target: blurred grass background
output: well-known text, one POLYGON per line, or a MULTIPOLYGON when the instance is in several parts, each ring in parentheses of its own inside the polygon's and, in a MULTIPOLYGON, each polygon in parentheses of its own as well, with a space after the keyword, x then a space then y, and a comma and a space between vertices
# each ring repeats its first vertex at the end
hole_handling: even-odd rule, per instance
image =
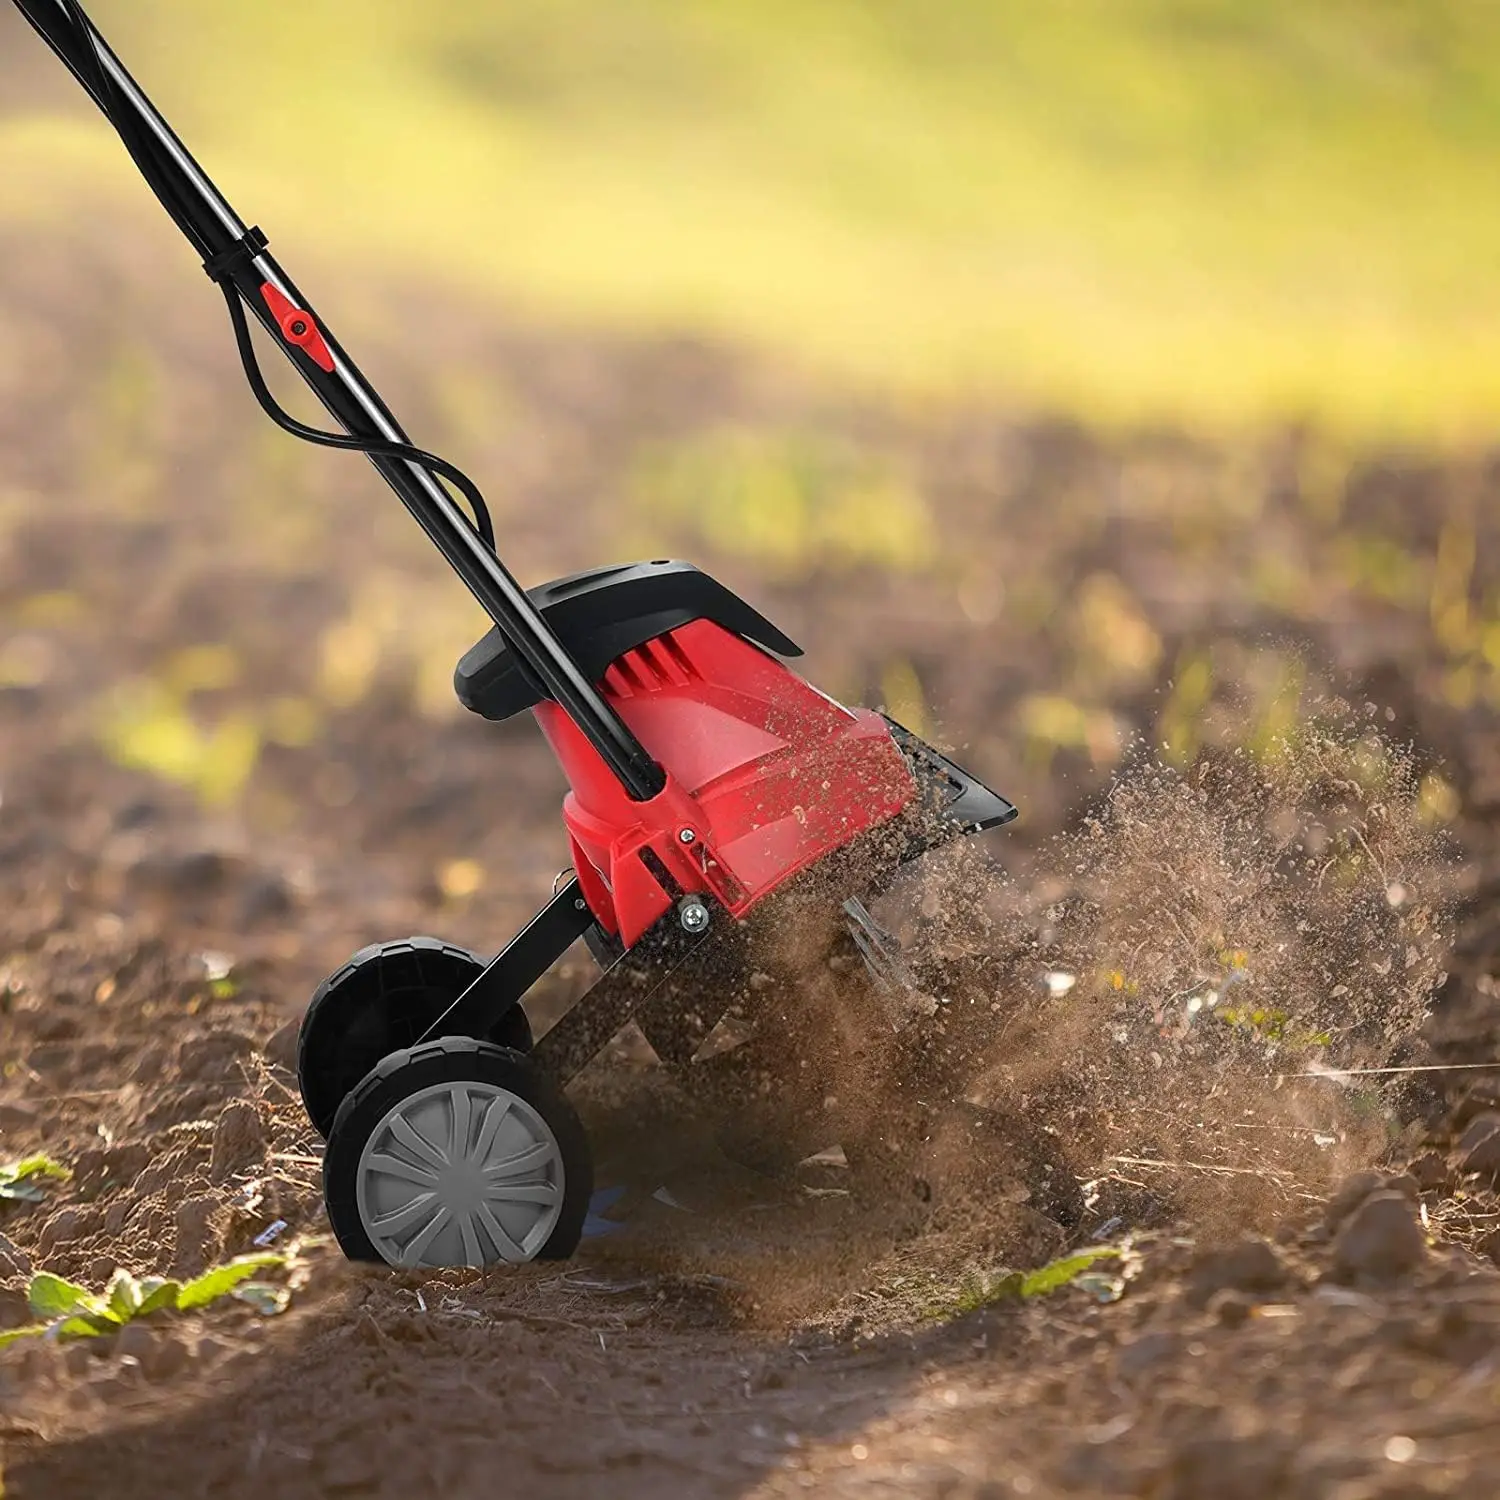
MULTIPOLYGON (((453 0, 265 0, 251 9, 197 0, 94 0, 94 16, 236 204, 270 231, 288 262, 311 248, 432 274, 472 294, 595 325, 715 334, 858 384, 928 398, 998 399, 1057 408, 1098 422, 1177 421, 1228 429, 1302 415, 1358 433, 1452 439, 1487 430, 1500 399, 1500 200, 1492 189, 1500 137, 1500 7, 1486 0, 985 0, 698 0, 538 0, 502 5, 453 0)), ((25 76, 53 64, 28 45, 0 102, 0 218, 48 216, 107 184, 140 197, 117 148, 77 100, 25 76)))

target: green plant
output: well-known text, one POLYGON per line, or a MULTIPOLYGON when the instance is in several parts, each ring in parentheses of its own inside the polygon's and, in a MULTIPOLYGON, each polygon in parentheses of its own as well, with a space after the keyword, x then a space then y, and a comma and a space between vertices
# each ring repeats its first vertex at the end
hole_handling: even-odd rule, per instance
POLYGON ((268 1315, 284 1310, 289 1296, 284 1288, 250 1279, 260 1270, 286 1264, 285 1255, 269 1252, 239 1257, 186 1282, 157 1277, 138 1278, 118 1268, 103 1294, 94 1294, 82 1286, 48 1272, 34 1274, 28 1290, 29 1306, 40 1322, 0 1333, 0 1348, 28 1337, 79 1338, 113 1334, 129 1323, 159 1312, 187 1312, 203 1307, 229 1295, 268 1315))
MULTIPOLYGON (((1107 1259, 1125 1259, 1125 1251, 1116 1246, 1098 1246, 1079 1250, 1021 1276, 1015 1294, 1024 1299, 1045 1295, 1069 1285, 1081 1283, 1097 1262, 1107 1259)), ((1084 1289, 1098 1294, 1103 1288, 1090 1281, 1084 1284, 1084 1289)), ((1099 1278, 1112 1284, 1121 1278, 1099 1278)))
POLYGON ((1097 1246, 1081 1249, 1030 1272, 1004 1271, 996 1276, 987 1273, 973 1278, 927 1307, 928 1317, 949 1319, 1009 1300, 1024 1300, 1047 1295, 1071 1284, 1106 1302, 1118 1299, 1138 1257, 1125 1246, 1097 1246), (1116 1260, 1115 1274, 1096 1272, 1092 1268, 1102 1260, 1116 1260))
POLYGON ((67 1180, 71 1175, 70 1170, 45 1154, 34 1155, 7 1163, 0 1163, 0 1199, 33 1202, 41 1201, 45 1196, 44 1181, 48 1179, 67 1180))

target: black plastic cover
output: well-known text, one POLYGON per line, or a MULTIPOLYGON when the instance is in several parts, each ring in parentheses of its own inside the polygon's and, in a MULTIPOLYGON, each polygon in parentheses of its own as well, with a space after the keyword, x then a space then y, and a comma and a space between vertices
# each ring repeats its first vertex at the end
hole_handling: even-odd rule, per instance
POLYGON ((1019 816, 1018 808, 886 714, 882 714, 917 781, 920 804, 928 815, 926 833, 936 839, 941 838, 944 824, 962 834, 972 834, 1008 824, 1019 816))
MULTIPOLYGON (((699 619, 708 620, 778 656, 801 656, 800 648, 738 595, 690 563, 668 560, 604 567, 572 575, 528 590, 529 596, 585 674, 596 683, 619 656, 661 635, 699 619)), ((463 706, 494 722, 507 719, 542 702, 545 696, 497 628, 493 629, 461 658, 455 673, 455 691, 463 706)))

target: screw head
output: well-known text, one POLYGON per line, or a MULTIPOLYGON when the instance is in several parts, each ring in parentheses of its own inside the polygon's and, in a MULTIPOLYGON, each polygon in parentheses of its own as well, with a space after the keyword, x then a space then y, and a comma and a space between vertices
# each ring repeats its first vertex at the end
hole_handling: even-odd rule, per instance
POLYGON ((702 933, 708 926, 711 919, 708 907, 697 896, 691 896, 684 899, 679 906, 679 920, 684 930, 692 934, 702 933))
POLYGON ((696 841, 696 836, 694 830, 688 827, 684 827, 679 832, 678 836, 679 842, 685 845, 690 845, 696 841))

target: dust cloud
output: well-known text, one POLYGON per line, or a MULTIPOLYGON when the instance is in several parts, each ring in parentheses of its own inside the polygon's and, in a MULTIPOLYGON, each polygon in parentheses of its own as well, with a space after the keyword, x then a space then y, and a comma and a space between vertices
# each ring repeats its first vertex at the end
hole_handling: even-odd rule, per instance
POLYGON ((1273 1227, 1347 1174, 1401 1147, 1405 1074, 1352 1073, 1422 1061, 1417 1037, 1443 973, 1455 856, 1424 814, 1421 772, 1411 755, 1343 705, 1329 705, 1294 736, 1250 748, 1208 751, 1177 769, 1141 748, 1082 822, 1006 872, 1003 836, 967 841, 925 857, 870 907, 902 945, 902 971, 874 980, 846 935, 805 908, 781 915, 746 997, 729 1018, 754 1022, 749 1039, 692 1070, 721 1142, 738 1159, 771 1170, 835 1146, 848 1164, 848 1190, 864 1206, 860 1231, 876 1237, 958 1232, 968 1254, 979 1241, 1015 1261, 1083 1238, 1175 1223, 1202 1237, 1273 1227))

